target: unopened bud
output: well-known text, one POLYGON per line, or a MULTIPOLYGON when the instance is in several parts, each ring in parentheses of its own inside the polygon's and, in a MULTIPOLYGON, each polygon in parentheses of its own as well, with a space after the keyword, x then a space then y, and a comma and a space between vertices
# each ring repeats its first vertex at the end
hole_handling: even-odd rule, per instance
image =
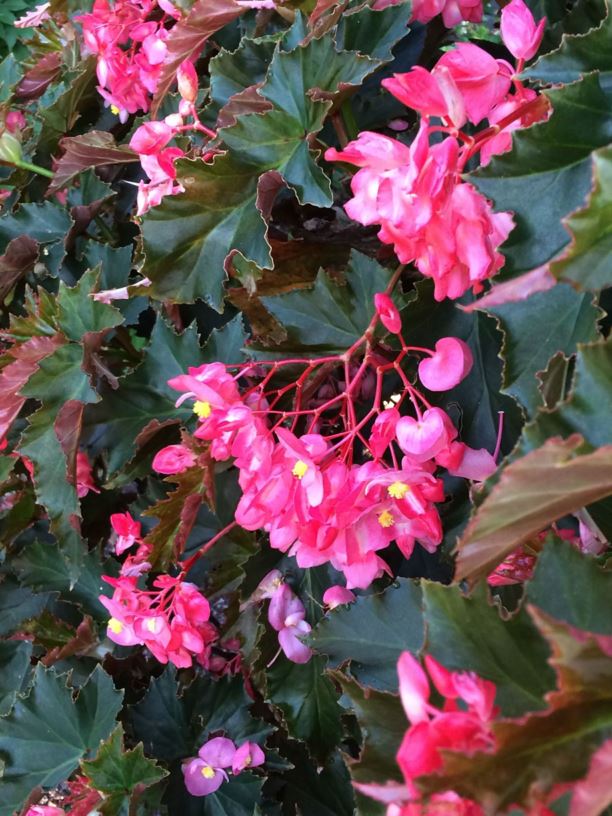
POLYGON ((21 162, 22 158, 22 150, 21 143, 11 134, 7 131, 4 131, 0 137, 0 161, 6 162, 10 164, 17 164, 21 162))
POLYGON ((182 99, 190 103, 195 103, 198 91, 198 80, 194 65, 190 61, 186 60, 178 67, 177 74, 178 89, 182 99))

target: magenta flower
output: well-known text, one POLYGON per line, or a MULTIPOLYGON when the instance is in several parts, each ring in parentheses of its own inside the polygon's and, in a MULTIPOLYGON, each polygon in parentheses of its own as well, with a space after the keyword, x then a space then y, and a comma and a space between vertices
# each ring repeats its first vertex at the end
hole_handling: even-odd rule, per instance
POLYGON ((170 445, 160 450, 155 456, 152 463, 152 468, 158 472, 166 475, 182 473, 195 464, 196 458, 192 451, 188 449, 185 445, 179 444, 175 445, 170 445))
POLYGON ((377 293, 374 297, 375 307, 379 317, 384 326, 388 331, 396 334, 401 331, 401 320, 399 312, 395 305, 389 296, 384 293, 377 293))
POLYGON ((335 585, 328 588, 323 595, 323 602, 331 610, 335 609, 337 606, 352 603, 357 599, 353 592, 345 587, 339 585, 335 585))
POLYGON ((470 349, 464 341, 454 337, 444 337, 437 341, 435 347, 435 352, 431 357, 423 359, 418 366, 419 377, 424 386, 431 391, 444 391, 449 390, 459 384, 469 373, 473 365, 473 357, 470 349))
POLYGON ((529 60, 536 54, 542 39, 547 18, 543 18, 536 24, 532 13, 523 0, 510 0, 512 1, 502 8, 500 29, 503 42, 515 58, 522 60, 529 60))
POLYGON ((205 796, 217 790, 228 777, 225 769, 231 767, 236 753, 236 746, 231 740, 221 737, 217 737, 206 742, 198 751, 198 756, 191 759, 183 764, 182 768, 186 789, 194 796, 205 796))
POLYGON ((111 514, 110 521, 113 530, 117 536, 115 544, 115 551, 117 555, 120 555, 139 541, 141 534, 141 524, 133 519, 130 512, 122 513, 111 514))
POLYGON ((261 748, 255 743, 246 741, 236 751, 232 763, 232 770, 235 776, 246 768, 260 766, 265 762, 265 755, 261 748))
POLYGON ((284 583, 278 587, 271 599, 268 614, 268 621, 278 633, 279 644, 288 659, 296 663, 307 663, 312 654, 312 650, 302 642, 299 638, 310 633, 311 627, 305 620, 305 609, 303 604, 294 594, 289 586, 284 583))

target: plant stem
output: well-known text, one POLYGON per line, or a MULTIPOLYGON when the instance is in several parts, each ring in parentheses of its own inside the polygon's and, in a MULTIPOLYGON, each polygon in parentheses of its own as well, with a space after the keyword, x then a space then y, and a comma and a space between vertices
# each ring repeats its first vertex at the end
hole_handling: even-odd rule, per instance
POLYGON ((52 171, 35 164, 26 161, 20 160, 21 161, 15 162, 15 166, 21 169, 28 170, 37 174, 51 179, 54 177, 54 173, 52 171))

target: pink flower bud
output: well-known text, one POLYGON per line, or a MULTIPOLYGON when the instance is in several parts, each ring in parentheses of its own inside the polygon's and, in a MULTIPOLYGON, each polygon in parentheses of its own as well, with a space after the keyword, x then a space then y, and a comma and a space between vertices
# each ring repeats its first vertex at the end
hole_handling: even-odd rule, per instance
POLYGON ((152 121, 145 123, 138 128, 133 135, 129 143, 131 148, 136 152, 142 155, 154 155, 160 152, 168 143, 173 138, 174 132, 172 128, 164 122, 160 121, 152 121))
POLYGON ((16 131, 21 130, 26 127, 26 120, 23 114, 19 111, 12 110, 8 112, 5 119, 5 123, 6 127, 11 133, 15 133, 16 131))
POLYGON ((323 595, 323 603, 332 610, 341 605, 352 603, 357 599, 353 592, 345 587, 339 585, 335 585, 327 589, 323 595))
POLYGON ((453 388, 467 376, 473 365, 473 357, 470 349, 464 341, 454 337, 446 337, 440 339, 435 346, 435 352, 432 356, 421 361, 418 368, 419 377, 424 386, 431 391, 444 391, 453 388))
POLYGON ((387 330, 396 334, 401 331, 401 321, 400 314, 389 296, 383 293, 377 293, 374 297, 375 308, 381 321, 387 330))
POLYGON ((541 42, 547 18, 542 18, 537 25, 531 12, 523 0, 510 0, 512 1, 501 10, 501 34, 504 44, 516 59, 529 60, 536 54, 541 42))
POLYGON ((196 102, 198 91, 198 77, 192 62, 186 60, 178 67, 177 74, 178 89, 182 99, 192 104, 196 102))
POLYGON ((187 448, 183 445, 170 445, 160 450, 153 459, 152 465, 153 469, 160 473, 167 475, 181 473, 194 465, 196 458, 194 454, 187 448))

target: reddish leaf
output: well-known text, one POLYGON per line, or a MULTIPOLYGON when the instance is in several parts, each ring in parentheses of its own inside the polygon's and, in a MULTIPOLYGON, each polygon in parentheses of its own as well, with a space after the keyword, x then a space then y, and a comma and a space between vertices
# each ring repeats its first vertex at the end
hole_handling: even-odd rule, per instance
POLYGON ((576 434, 563 441, 557 437, 550 439, 541 447, 508 465, 487 497, 476 511, 459 543, 455 580, 474 579, 487 574, 517 547, 561 517, 612 494, 612 446, 604 446, 591 453, 579 454, 585 440, 576 434))
POLYGON ((54 424, 54 429, 67 461, 68 482, 75 483, 76 458, 82 427, 84 404, 77 400, 68 400, 60 409, 54 424))
POLYGON ((230 97, 227 103, 220 109, 217 119, 217 128, 222 128, 229 127, 235 124, 238 116, 250 113, 263 113, 269 110, 273 109, 273 105, 258 93, 259 85, 253 85, 230 97))
POLYGON ((101 166, 139 161, 138 155, 128 147, 116 145, 115 140, 111 133, 96 131, 92 131, 79 136, 62 138, 59 147, 65 152, 57 163, 54 177, 48 189, 49 195, 64 187, 77 175, 85 170, 101 166))
POLYGON ((6 353, 15 358, 13 362, 7 364, 0 374, 0 439, 4 438, 10 426, 19 413, 26 399, 18 394, 20 390, 38 368, 38 363, 57 349, 63 342, 59 336, 51 337, 44 336, 31 338, 22 344, 13 347, 6 353))
POLYGON ((30 70, 26 72, 16 88, 15 95, 22 101, 30 101, 36 99, 42 95, 50 84, 57 78, 61 71, 62 55, 61 51, 55 51, 44 55, 30 70))
POLYGON ((197 0, 186 17, 173 28, 166 42, 168 49, 168 55, 162 71, 156 93, 151 108, 152 117, 156 117, 160 104, 175 80, 178 67, 184 60, 195 60, 199 55, 206 41, 209 37, 242 14, 246 10, 232 0, 197 0))
POLYGON ((39 250, 39 244, 27 235, 22 235, 11 240, 8 244, 5 252, 0 258, 0 301, 4 301, 20 278, 32 269, 38 258, 39 250))

